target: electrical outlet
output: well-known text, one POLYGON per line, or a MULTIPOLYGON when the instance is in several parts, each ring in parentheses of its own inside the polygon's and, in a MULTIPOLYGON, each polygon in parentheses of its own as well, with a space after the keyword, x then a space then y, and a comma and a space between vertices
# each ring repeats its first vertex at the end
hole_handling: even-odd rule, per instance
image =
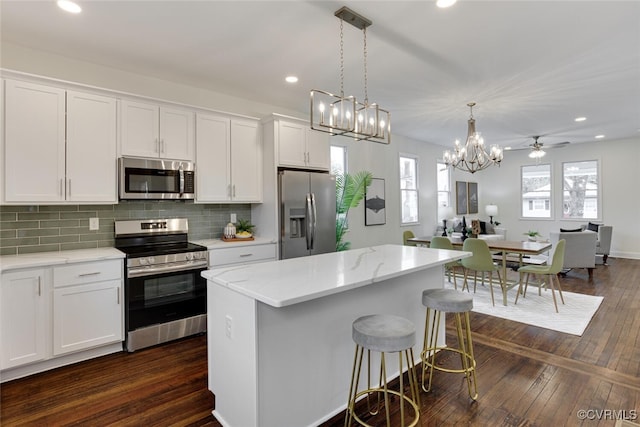
POLYGON ((231 213, 230 216, 230 222, 232 223, 236 223, 237 221, 237 217, 236 213, 231 213))
POLYGON ((89 230, 90 230, 94 231, 99 230, 99 218, 95 217, 97 218, 90 218, 89 221, 89 230))
POLYGON ((228 338, 232 338, 232 317, 228 315, 226 315, 225 318, 225 334, 228 338))

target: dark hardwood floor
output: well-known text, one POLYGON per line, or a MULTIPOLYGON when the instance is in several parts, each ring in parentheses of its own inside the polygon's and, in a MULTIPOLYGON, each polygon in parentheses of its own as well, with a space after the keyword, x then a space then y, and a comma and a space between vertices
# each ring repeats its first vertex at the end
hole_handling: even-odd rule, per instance
MULTIPOLYGON (((564 290, 604 296, 604 301, 583 336, 578 337, 475 313, 471 317, 478 372, 479 399, 475 403, 468 399, 463 376, 435 374, 433 392, 422 394, 420 426, 450 425, 455 426, 615 426, 615 416, 640 414, 640 260, 610 259, 608 266, 598 266, 590 283, 586 271, 573 271, 560 280, 564 290), (584 409, 591 418, 604 413, 603 419, 581 420, 577 414, 584 409)), ((119 353, 2 384, 0 391, 0 425, 62 426, 66 425, 117 426, 220 426, 211 414, 215 398, 207 389, 206 336, 199 336, 130 354, 119 353)), ((343 426, 343 416, 338 416, 323 425, 329 427, 343 426)), ((448 325, 448 339, 454 339, 448 325)))

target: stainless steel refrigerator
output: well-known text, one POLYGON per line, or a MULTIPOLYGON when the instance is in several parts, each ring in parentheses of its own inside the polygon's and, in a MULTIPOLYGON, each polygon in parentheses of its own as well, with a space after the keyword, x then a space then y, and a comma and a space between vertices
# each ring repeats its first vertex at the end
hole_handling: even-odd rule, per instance
POLYGON ((280 259, 293 258, 330 252, 334 252, 336 248, 336 202, 335 177, 327 173, 289 170, 280 170, 278 179, 280 238, 280 259))

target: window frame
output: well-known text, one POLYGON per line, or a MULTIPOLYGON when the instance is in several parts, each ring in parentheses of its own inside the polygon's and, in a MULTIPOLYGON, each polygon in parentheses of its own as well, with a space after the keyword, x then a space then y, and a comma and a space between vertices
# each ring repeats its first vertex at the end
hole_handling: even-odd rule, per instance
POLYGON ((398 171, 400 198, 399 196, 400 220, 400 226, 416 225, 420 223, 420 205, 419 178, 419 156, 408 153, 398 153, 398 171), (415 221, 411 221, 405 222, 404 219, 403 194, 410 191, 411 192, 415 192, 416 202, 416 217, 415 221), (414 163, 415 176, 413 177, 415 186, 415 189, 403 189, 403 181, 401 163, 403 159, 408 159, 413 161, 414 163))
MULTIPOLYGON (((554 199, 555 192, 554 191, 554 178, 552 163, 542 163, 538 164, 521 165, 520 169, 520 219, 527 220, 554 220, 554 210, 555 206, 554 199), (529 206, 536 206, 536 200, 542 200, 540 199, 525 199, 524 176, 525 170, 528 168, 539 168, 545 166, 548 170, 548 179, 549 183, 548 198, 544 199, 549 204, 548 215, 546 216, 531 216, 525 214, 525 204, 529 206)), ((536 192, 527 191, 527 194, 536 192)), ((544 191, 540 191, 540 193, 544 193, 544 191)))
POLYGON ((447 167, 443 160, 436 160, 436 198, 438 207, 453 207, 451 202, 452 188, 451 184, 452 182, 452 173, 451 168, 447 167), (439 174, 442 169, 447 171, 447 184, 448 190, 440 190, 439 174), (441 204, 440 193, 446 193, 446 204, 441 204))
MULTIPOLYGON (((602 177, 600 161, 599 159, 589 159, 587 160, 583 160, 563 161, 561 164, 561 190, 559 198, 562 207, 558 218, 563 221, 578 221, 582 222, 589 221, 602 221, 602 177), (579 217, 575 216, 565 216, 565 173, 566 165, 577 164, 581 163, 594 163, 595 167, 596 185, 596 190, 595 188, 596 195, 595 199, 596 213, 596 217, 587 217, 583 216, 579 217)), ((585 193, 589 190, 587 189, 585 193)))

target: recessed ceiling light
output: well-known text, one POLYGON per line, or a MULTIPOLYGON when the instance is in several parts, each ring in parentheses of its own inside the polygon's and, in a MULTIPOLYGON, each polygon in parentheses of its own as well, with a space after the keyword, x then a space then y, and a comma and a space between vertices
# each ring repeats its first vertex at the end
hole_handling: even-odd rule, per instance
POLYGON ((72 1, 68 0, 58 0, 57 3, 58 7, 68 12, 76 14, 81 12, 81 7, 76 3, 72 1))
POLYGON ((508 146, 504 147, 504 150, 510 150, 513 148, 511 146, 508 146))
POLYGON ((596 134, 595 139, 601 139, 605 138, 605 135, 601 134, 597 135, 596 134))
POLYGON ((298 81, 298 77, 294 76, 288 76, 285 78, 286 82, 291 83, 297 83, 298 81))
POLYGON ((575 122, 579 122, 586 121, 586 117, 578 117, 574 119, 575 122))
POLYGON ((446 8, 451 6, 456 3, 457 0, 437 0, 436 5, 441 8, 446 8))

